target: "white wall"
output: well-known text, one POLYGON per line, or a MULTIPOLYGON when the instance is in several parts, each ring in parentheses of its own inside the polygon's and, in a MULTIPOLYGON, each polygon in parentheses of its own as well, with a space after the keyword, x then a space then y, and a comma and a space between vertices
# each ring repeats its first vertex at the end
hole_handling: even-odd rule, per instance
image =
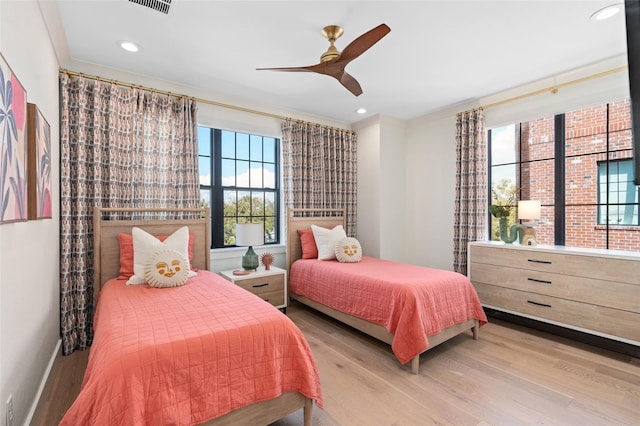
MULTIPOLYGON (((407 234, 406 246, 416 248, 407 252, 407 262, 447 269, 453 269, 453 216, 455 196, 455 136, 456 114, 472 108, 502 102, 524 94, 621 67, 626 66, 626 56, 614 58, 580 69, 501 93, 411 120, 408 124, 406 138, 406 160, 405 164, 407 176, 406 217, 407 234)), ((485 108, 485 121, 487 128, 533 119, 545 115, 569 111, 586 106, 629 97, 628 78, 626 70, 562 88, 555 95, 550 92, 485 108)), ((380 226, 391 226, 384 223, 380 226)))
POLYGON ((27 101, 37 105, 51 126, 52 170, 52 195, 53 219, 13 223, 0 225, 0 410, 3 423, 5 418, 5 403, 9 394, 13 395, 14 425, 23 424, 30 415, 34 401, 59 342, 59 202, 59 163, 58 64, 36 1, 4 1, 0 2, 0 51, 27 92, 27 101))

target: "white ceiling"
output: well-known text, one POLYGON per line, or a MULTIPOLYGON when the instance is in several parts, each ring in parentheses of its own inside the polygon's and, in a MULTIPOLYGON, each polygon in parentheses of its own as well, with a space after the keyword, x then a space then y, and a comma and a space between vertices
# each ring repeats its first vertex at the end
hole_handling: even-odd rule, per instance
POLYGON ((479 98, 623 54, 626 50, 624 13, 599 23, 588 19, 597 9, 623 0, 455 1, 249 1, 173 0, 167 15, 125 0, 39 0, 56 2, 59 14, 43 13, 48 28, 62 28, 63 37, 52 37, 63 68, 74 61, 86 62, 150 76, 244 100, 271 105, 351 123, 364 118, 353 112, 359 107, 367 107, 368 115, 382 114, 409 119, 455 104, 479 98), (319 31, 326 25, 335 24, 344 27, 344 35, 335 44, 340 49, 381 22, 392 28, 390 33, 345 69, 361 83, 364 93, 357 98, 331 77, 312 73, 289 73, 255 70, 259 67, 305 66, 318 63, 320 54, 329 46, 319 31), (134 41, 142 46, 142 51, 134 55, 123 50, 116 43, 121 40, 134 41))

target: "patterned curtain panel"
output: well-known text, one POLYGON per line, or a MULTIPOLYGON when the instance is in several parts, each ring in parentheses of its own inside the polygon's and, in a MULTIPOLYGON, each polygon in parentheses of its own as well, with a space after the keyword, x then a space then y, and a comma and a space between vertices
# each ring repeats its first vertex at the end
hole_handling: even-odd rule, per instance
POLYGON ((116 208, 197 208, 199 204, 199 189, 196 102, 189 99, 158 94, 60 73, 61 99, 60 151, 61 161, 60 179, 61 203, 60 278, 61 288, 61 329, 64 355, 89 346, 93 336, 93 253, 92 210, 94 206, 116 208))
POLYGON ((285 120, 282 124, 283 176, 284 201, 286 206, 294 208, 345 208, 347 215, 347 235, 355 236, 357 207, 357 136, 354 132, 328 127, 313 123, 285 120))
POLYGON ((486 233, 487 207, 487 149, 484 122, 484 111, 480 109, 457 114, 456 137, 456 177, 454 243, 454 271, 467 275, 467 242, 485 239, 486 233))

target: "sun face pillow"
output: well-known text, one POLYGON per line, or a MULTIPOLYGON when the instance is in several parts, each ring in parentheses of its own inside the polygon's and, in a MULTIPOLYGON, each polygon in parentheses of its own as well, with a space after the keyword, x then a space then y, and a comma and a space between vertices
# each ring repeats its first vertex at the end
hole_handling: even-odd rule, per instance
POLYGON ((163 248, 158 250, 149 258, 145 267, 145 281, 152 287, 161 288, 181 286, 185 284, 189 277, 189 263, 186 257, 180 252, 176 250, 163 248))
POLYGON ((360 261, 362 257, 362 250, 359 241, 355 238, 350 237, 346 237, 341 239, 336 242, 335 247, 335 254, 336 258, 339 262, 346 263, 355 263, 360 261))
MULTIPOLYGON (((146 266, 149 260, 159 249, 171 249, 180 252, 184 257, 188 259, 188 254, 189 232, 188 227, 185 226, 177 230, 163 241, 158 240, 156 237, 137 227, 133 227, 132 230, 134 257, 134 275, 129 278, 127 284, 131 285, 142 284, 146 284, 145 275, 146 266)), ((191 276, 198 275, 191 270, 190 265, 187 259, 187 273, 191 276)))

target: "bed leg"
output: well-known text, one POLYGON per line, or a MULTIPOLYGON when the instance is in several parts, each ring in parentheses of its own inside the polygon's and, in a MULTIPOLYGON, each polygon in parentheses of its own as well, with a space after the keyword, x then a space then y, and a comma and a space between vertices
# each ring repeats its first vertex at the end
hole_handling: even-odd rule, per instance
POLYGON ((304 426, 311 426, 312 424, 312 419, 313 401, 309 398, 305 398, 305 404, 303 410, 304 426))
POLYGON ((412 359, 411 364, 412 373, 417 375, 418 373, 419 375, 419 368, 420 354, 418 354, 412 359))
POLYGON ((474 340, 478 340, 479 338, 479 321, 477 320, 476 319, 474 327, 472 327, 473 338, 474 340))

